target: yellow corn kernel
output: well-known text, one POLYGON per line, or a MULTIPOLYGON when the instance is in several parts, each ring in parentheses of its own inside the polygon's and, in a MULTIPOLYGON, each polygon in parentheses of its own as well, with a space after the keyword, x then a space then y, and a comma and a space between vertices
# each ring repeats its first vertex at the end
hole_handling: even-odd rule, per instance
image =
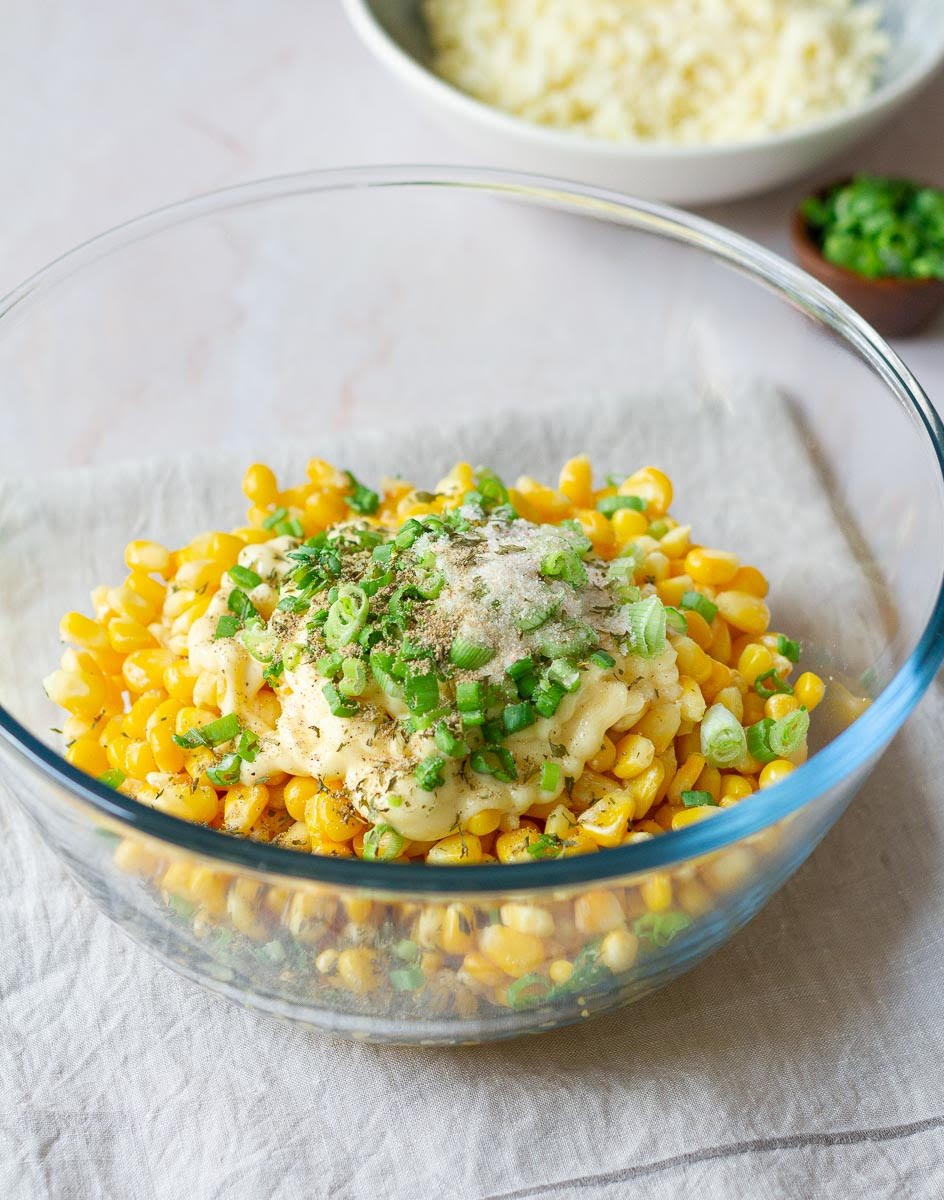
POLYGON ((247 937, 258 940, 268 935, 268 926, 262 915, 262 895, 263 885, 255 880, 241 878, 235 880, 229 889, 226 901, 226 911, 234 926, 247 937))
POLYGON ((775 759, 764 766, 759 775, 758 784, 760 789, 768 788, 783 780, 797 768, 793 763, 785 759, 775 759))
POLYGON ((178 701, 168 699, 160 703, 149 716, 146 723, 146 737, 159 771, 172 774, 182 771, 184 760, 184 751, 173 742, 175 716, 181 706, 178 701))
POLYGON ((648 527, 648 521, 644 513, 628 508, 616 510, 611 520, 611 526, 616 544, 622 547, 631 540, 645 534, 648 527))
POLYGON ((342 843, 312 836, 310 840, 311 853, 320 856, 340 858, 347 858, 354 857, 353 843, 342 843))
POLYGON ((500 834, 495 842, 494 851, 501 863, 528 862, 534 861, 527 848, 540 837, 540 832, 535 826, 523 823, 516 829, 507 831, 500 834))
POLYGON ((309 497, 306 501, 302 519, 304 530, 310 536, 342 520, 350 512, 342 495, 322 492, 309 497))
POLYGON ((697 612, 693 610, 687 610, 684 614, 687 626, 687 636, 706 652, 710 651, 714 638, 714 632, 712 626, 697 612))
POLYGON ((604 938, 600 946, 599 955, 602 962, 608 967, 610 971, 617 974, 629 970, 633 965, 636 959, 639 947, 638 938, 626 929, 612 929, 604 938))
POLYGON ((126 545, 124 559, 129 570, 146 574, 155 573, 165 573, 170 561, 170 551, 164 546, 154 542, 145 540, 133 540, 126 545))
POLYGON ((670 529, 660 540, 660 547, 669 559, 683 559, 690 548, 690 537, 691 527, 687 525, 679 525, 670 529))
POLYGON ((776 694, 767 698, 765 702, 765 716, 775 720, 781 719, 794 712, 799 708, 799 704, 795 696, 784 694, 776 694))
POLYGON ((497 986, 506 978, 504 971, 483 954, 477 951, 472 951, 464 957, 459 974, 464 977, 468 977, 476 985, 486 988, 497 986))
POLYGON ((716 615, 711 623, 712 639, 710 650, 711 657, 720 664, 729 664, 732 658, 732 643, 730 627, 721 617, 716 615))
POLYGON ((346 797, 326 789, 312 794, 306 802, 304 818, 314 836, 338 842, 346 842, 365 831, 367 826, 346 797))
POLYGON ((229 885, 229 878, 211 867, 201 867, 191 868, 188 893, 191 900, 215 916, 222 916, 227 910, 227 893, 229 885))
POLYGON ((145 626, 156 618, 160 607, 127 585, 109 589, 108 602, 111 609, 115 614, 135 621, 145 626))
POLYGON ((474 865, 482 862, 482 843, 476 835, 469 833, 455 833, 433 844, 426 857, 426 861, 434 865, 474 865))
POLYGON ((716 803, 720 800, 721 788, 721 779, 719 770, 713 766, 706 764, 698 776, 693 790, 708 791, 716 803))
POLYGON ((476 920, 473 909, 466 903, 454 903, 447 906, 443 916, 439 936, 439 945, 447 955, 465 955, 474 949, 475 943, 476 920))
POLYGON ((125 658, 122 668, 122 675, 130 692, 139 693, 163 687, 163 673, 175 662, 175 656, 168 650, 158 648, 133 651, 125 658))
POLYGON ((635 725, 634 732, 649 740, 653 746, 656 755, 661 755, 672 743, 678 731, 681 720, 680 705, 674 702, 664 702, 652 705, 648 711, 635 725))
POLYGON ((61 619, 59 628, 61 637, 65 641, 90 650, 109 650, 108 636, 104 625, 78 612, 69 612, 61 619))
POLYGON ((743 698, 743 718, 742 722, 746 727, 763 719, 765 714, 765 702, 755 691, 749 691, 743 698))
POLYGON ((256 463, 248 467, 243 477, 242 484, 242 490, 251 503, 264 507, 273 504, 279 491, 276 476, 266 464, 256 463))
POLYGON ((175 733, 179 736, 186 734, 190 729, 202 727, 217 719, 218 714, 210 710, 187 706, 179 709, 174 720, 175 733))
POLYGON ((737 669, 739 673, 744 679, 748 687, 752 687, 758 677, 773 669, 773 658, 769 650, 765 647, 756 643, 751 643, 745 647, 738 658, 737 669))
POLYGON ((545 955, 544 943, 540 937, 527 933, 523 933, 500 924, 486 926, 479 931, 479 948, 486 957, 508 975, 519 978, 534 971, 544 959, 545 955))
POLYGON ((574 967, 571 961, 564 959, 559 959, 554 961, 549 965, 548 974, 552 982, 559 985, 565 984, 569 981, 573 974, 574 967))
POLYGON ((196 706, 205 707, 217 704, 220 690, 220 678, 213 671, 204 671, 199 673, 193 691, 193 701, 196 706))
POLYGON ((501 906, 500 913, 502 924, 521 933, 531 934, 544 938, 551 938, 555 931, 555 921, 553 915, 545 909, 531 904, 509 902, 501 906))
POLYGON ((623 736, 616 745, 616 758, 611 772, 620 779, 629 779, 638 776, 650 766, 655 756, 656 751, 653 741, 634 731, 623 736))
POLYGON ((191 750, 184 750, 184 770, 191 779, 203 779, 208 769, 216 763, 216 754, 208 747, 202 746, 191 750))
POLYGON ((337 963, 337 974, 342 983, 357 995, 368 994, 379 986, 380 976, 376 966, 376 956, 374 951, 366 947, 352 947, 340 952, 337 963))
POLYGON ((749 593, 732 590, 726 590, 718 593, 715 600, 721 615, 728 624, 741 631, 753 635, 761 635, 768 628, 770 621, 770 611, 764 600, 749 593))
POLYGON ((703 547, 694 547, 688 553, 684 561, 686 571, 696 583, 720 587, 730 583, 739 569, 739 558, 731 552, 703 547))
POLYGON ((753 595, 762 599, 768 594, 769 584, 765 576, 754 566, 742 566, 737 572, 730 582, 731 589, 753 595))
POLYGON ((702 880, 715 892, 722 893, 735 890, 744 883, 754 868, 754 857, 750 851, 743 847, 733 847, 706 861, 702 867, 702 880))
POLYGON ((92 733, 87 733, 73 740, 65 750, 66 761, 77 768, 92 776, 97 777, 106 771, 110 765, 106 754, 97 737, 92 733))
POLYGON ((694 790, 696 782, 706 764, 706 760, 701 753, 692 753, 686 759, 675 775, 668 789, 667 795, 669 800, 674 804, 681 803, 681 792, 694 790))
POLYGON ((127 774, 138 780, 144 780, 146 776, 157 770, 157 764, 146 740, 132 740, 127 743, 124 753, 125 769, 127 774))
POLYGON ((126 586, 150 604, 155 615, 159 612, 165 600, 167 589, 165 583, 151 578, 147 573, 140 571, 132 571, 127 578, 126 586))
POLYGON ((621 844, 627 832, 630 822, 635 818, 636 804, 632 795, 622 789, 610 793, 598 801, 583 813, 579 820, 579 827, 588 834, 597 844, 607 847, 613 847, 621 844))
POLYGON ((677 891, 677 901, 680 908, 690 916, 697 917, 709 912, 714 907, 714 901, 710 891, 697 879, 691 879, 680 882, 677 891))
POLYGON ((656 467, 648 466, 630 476, 618 489, 620 495, 636 495, 647 502, 646 514, 649 519, 665 514, 671 506, 673 495, 672 482, 666 474, 656 467))
POLYGON ((149 629, 138 621, 127 617, 114 617, 108 622, 107 635, 111 648, 119 654, 128 654, 134 651, 153 648, 157 647, 157 640, 149 629))
POLYGON ((260 544, 271 539, 271 531, 261 528, 243 527, 239 527, 231 531, 234 537, 238 537, 241 542, 245 545, 253 545, 260 544))
POLYGON ((564 841, 558 857, 567 858, 596 852, 601 848, 593 836, 578 823, 561 839, 564 841))
POLYGON ((152 878, 162 867, 161 860, 139 842, 126 838, 121 841, 115 849, 113 857, 113 861, 119 870, 147 879, 152 878))
POLYGON ((750 781, 743 776, 735 774, 726 774, 721 776, 721 799, 730 799, 741 800, 753 794, 753 787, 750 781))
POLYGON ((590 539, 596 552, 605 557, 609 556, 615 544, 615 534, 611 523, 604 514, 594 509, 584 508, 579 508, 574 511, 574 516, 579 523, 584 534, 590 539))
POLYGON ((291 778, 284 788, 283 795, 285 807, 291 816, 297 821, 305 821, 307 802, 321 790, 321 783, 316 779, 298 776, 291 778))
MULTIPOLYGON (((664 604, 678 607, 684 594, 693 590, 693 581, 686 575, 679 575, 659 581, 656 586, 657 593, 664 604)), ((686 620, 690 614, 686 611, 686 620)))
POLYGON ((499 827, 502 815, 501 809, 482 809, 469 818, 466 824, 466 832, 482 837, 495 832, 499 827))
POLYGON ((575 507, 589 510, 593 505, 592 480, 592 467, 589 459, 585 454, 570 459, 564 465, 560 474, 558 487, 560 492, 568 498, 575 507))
MULTIPOLYGON (((306 475, 310 482, 317 487, 323 489, 345 490, 349 488, 349 481, 343 473, 324 459, 313 458, 306 464, 306 475)), ((463 490, 470 490, 471 484, 463 490)))
POLYGON ((528 476, 523 476, 518 479, 516 486, 512 491, 511 502, 520 514, 527 519, 540 523, 560 521, 571 514, 571 501, 559 492, 540 484, 528 476))
POLYGON ((661 761, 657 759, 642 773, 627 784, 627 791, 634 801, 635 819, 640 820, 645 817, 657 799, 665 781, 666 773, 665 767, 661 761))
POLYGON ((193 692, 198 676, 186 660, 178 660, 166 669, 163 675, 162 680, 165 689, 170 696, 184 704, 190 705, 193 700, 193 692))
POLYGON ((574 903, 574 920, 578 932, 585 935, 605 934, 625 925, 625 917, 618 898, 614 892, 604 889, 594 889, 577 897, 574 903))
MULTIPOLYGON (((193 560, 182 563, 174 578, 175 587, 194 593, 194 599, 178 612, 176 616, 189 609, 196 599, 218 586, 223 575, 224 565, 221 561, 205 560, 193 560)), ((181 594, 179 590, 174 595, 179 598, 181 594)))
POLYGON ((705 805, 689 807, 679 812, 674 813, 671 819, 671 830, 677 830, 682 829, 718 814, 721 810, 718 805, 705 805))
POLYGON ((100 675, 91 675, 84 672, 75 672, 59 669, 47 676, 43 684, 47 694, 53 702, 74 715, 91 718, 97 716, 112 698, 110 689, 100 675))
POLYGON ((819 676, 811 672, 805 672, 797 679, 794 689, 794 693, 798 703, 812 712, 823 699, 825 692, 825 683, 819 676))
POLYGON ((680 674, 688 675, 700 684, 708 680, 712 671, 712 660, 696 642, 687 636, 676 638, 673 643, 676 651, 678 667, 680 674))
POLYGON ((738 688, 733 686, 728 686, 718 691, 714 698, 714 703, 720 704, 735 716, 738 721, 742 723, 744 716, 744 700, 738 688))
POLYGON ((640 884, 639 890, 643 903, 650 912, 665 912, 671 907, 673 897, 672 882, 670 876, 662 871, 652 874, 640 884))
POLYGON ((566 839, 572 832, 577 824, 577 816, 563 804, 557 804, 548 815, 545 821, 544 831, 548 836, 566 839))
POLYGON ((616 760, 617 754, 615 743, 605 734, 600 749, 592 758, 587 760, 587 765, 593 770, 599 772, 607 772, 612 768, 616 760))
POLYGON ((95 736, 96 740, 100 740, 101 720, 98 714, 91 718, 70 715, 63 720, 61 726, 61 732, 63 740, 66 744, 76 740, 84 735, 91 733, 95 736))
POLYGON ((620 789, 621 782, 608 775, 603 775, 588 769, 576 780, 570 792, 569 799, 569 805, 575 812, 579 813, 585 810, 598 800, 612 791, 620 789))
POLYGON ((159 689, 153 689, 140 694, 132 704, 123 721, 123 731, 130 739, 144 739, 147 732, 147 724, 154 712, 167 698, 163 690, 159 689))
POLYGON ((475 473, 471 465, 466 462, 459 462, 441 479, 436 484, 434 490, 437 493, 461 497, 467 492, 475 489, 475 473))
POLYGON ((703 718, 707 707, 705 698, 699 685, 691 678, 683 675, 679 677, 682 692, 679 704, 680 720, 684 722, 697 723, 703 718))
POLYGON ((197 823, 208 824, 216 818, 219 808, 219 802, 215 791, 209 784, 191 780, 188 776, 180 775, 163 785, 159 790, 153 806, 167 814, 197 823))
POLYGON ((229 832, 247 835, 266 808, 268 801, 268 788, 263 784, 247 785, 239 784, 229 789, 225 795, 223 805, 223 828, 229 832))

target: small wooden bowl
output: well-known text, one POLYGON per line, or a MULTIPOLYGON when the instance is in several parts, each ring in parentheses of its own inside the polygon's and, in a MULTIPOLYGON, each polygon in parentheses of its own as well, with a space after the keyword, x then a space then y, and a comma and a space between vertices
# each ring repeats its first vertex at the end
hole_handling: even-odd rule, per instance
MULTIPOLYGON (((795 256, 800 266, 843 299, 884 337, 903 337, 917 332, 929 323, 944 305, 944 280, 925 280, 867 277, 833 263, 824 257, 811 232, 800 206, 793 215, 791 232, 795 256)), ((827 186, 817 193, 821 198, 836 187, 850 183, 848 178, 827 186)))

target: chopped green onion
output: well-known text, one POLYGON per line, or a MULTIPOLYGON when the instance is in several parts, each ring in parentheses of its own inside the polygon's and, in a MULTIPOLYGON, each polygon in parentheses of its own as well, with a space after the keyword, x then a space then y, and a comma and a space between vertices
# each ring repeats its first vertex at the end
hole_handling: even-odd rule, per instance
POLYGON ((421 715, 430 711, 439 705, 439 680, 434 672, 410 675, 406 680, 404 692, 405 703, 411 712, 421 715))
POLYGON ((244 730, 240 736, 235 749, 235 753, 242 759, 247 762, 254 762, 258 754, 259 744, 259 739, 257 735, 249 730, 244 730))
POLYGON ((360 483, 350 471, 344 471, 352 491, 346 498, 346 502, 352 510, 364 515, 374 515, 380 503, 380 497, 378 493, 360 483))
POLYGON ((425 532, 424 526, 419 521, 414 518, 409 518, 401 528, 394 539, 394 545, 399 549, 406 549, 412 546, 419 536, 425 532))
POLYGON ((385 860, 393 859, 399 856, 405 844, 405 840, 390 824, 379 824, 374 826, 365 833, 363 845, 365 859, 374 860, 378 859, 385 860))
POLYGON ((276 653, 279 644, 277 635, 265 629, 247 628, 237 634, 237 639, 240 643, 256 661, 267 663, 272 661, 276 653))
POLYGON ((642 658, 653 658, 666 650, 666 617, 665 608, 658 596, 653 595, 634 603, 624 605, 623 609, 629 628, 629 639, 632 652, 642 658))
POLYGON ((548 679, 559 684, 568 693, 573 693, 580 689, 580 671, 565 659, 554 659, 547 669, 546 674, 548 679))
POLYGON ((747 748, 750 755, 759 762, 767 763, 772 761, 779 756, 770 743, 770 733, 775 723, 772 718, 763 718, 762 720, 750 726, 747 731, 747 748))
POLYGON ((251 618, 259 615, 255 607, 244 591, 239 588, 233 588, 228 597, 227 604, 229 609, 240 621, 245 622, 251 618))
POLYGON ((340 674, 344 660, 340 654, 335 652, 320 657, 315 663, 315 667, 318 673, 333 681, 340 674))
POLYGON ((346 703, 333 683, 328 682, 323 685, 322 690, 332 715, 344 718, 354 717, 358 710, 357 705, 346 703))
POLYGON ((681 609, 687 609, 697 612, 708 624, 712 622, 718 611, 717 605, 701 593, 693 590, 684 593, 679 603, 681 609))
POLYGON ((239 783, 242 758, 238 754, 232 752, 226 754, 214 765, 207 768, 206 774, 211 783, 219 787, 229 787, 239 783))
POLYGON ((533 661, 531 657, 525 657, 517 660, 507 667, 505 672, 510 678, 516 682, 533 669, 534 665, 533 661))
POLYGON ((591 540, 584 532, 579 522, 573 518, 561 522, 558 528, 568 530, 570 534, 569 540, 577 553, 582 557, 590 552, 594 548, 591 540))
POLYGON ((533 706, 529 702, 525 701, 520 703, 505 705, 502 714, 502 723, 505 731, 509 734, 514 734, 534 724, 536 718, 533 706))
POLYGON ((771 749, 779 756, 787 756, 799 749, 807 735, 810 724, 809 712, 803 707, 774 722, 768 733, 768 741, 771 749))
POLYGON ((214 634, 214 639, 233 637, 240 630, 240 621, 235 615, 228 613, 220 616, 214 634))
POLYGON ((552 681, 548 681, 539 685, 532 697, 532 704, 540 716, 547 718, 553 717, 566 693, 560 685, 552 681))
POLYGON ((562 602, 556 597, 549 597, 547 602, 537 605, 527 610, 520 615, 516 622, 517 629, 521 632, 528 632, 538 629, 558 613, 562 602))
POLYGON ((239 564, 236 564, 227 571, 227 573, 234 583, 241 587, 251 589, 259 586, 262 582, 262 578, 257 572, 239 564))
POLYGON ((323 632, 324 640, 330 649, 337 650, 354 641, 366 622, 369 604, 367 595, 361 587, 346 583, 339 586, 337 599, 330 606, 323 632))
POLYGON ((377 562, 383 564, 388 563, 394 553, 396 548, 393 541, 381 543, 373 548, 372 555, 372 559, 377 562))
POLYGON ((402 939, 394 946, 393 951, 396 957, 407 962, 414 962, 419 959, 421 952, 419 945, 415 942, 409 939, 402 939))
POLYGON ((397 991, 417 991, 425 985, 425 977, 423 972, 418 966, 391 970, 388 975, 392 986, 397 991))
POLYGON ((193 727, 183 735, 174 735, 173 740, 178 746, 191 749, 203 746, 215 747, 237 736, 240 729, 239 718, 234 712, 215 720, 201 727, 193 727))
POLYGON ((286 595, 279 600, 276 607, 279 611, 285 611, 294 614, 298 614, 307 611, 310 607, 311 601, 299 595, 286 595))
POLYGON ((341 679, 337 686, 341 695, 350 698, 355 698, 363 694, 367 686, 367 674, 365 665, 359 658, 344 658, 342 665, 341 679))
POLYGON ((575 548, 568 546, 553 550, 542 559, 540 566, 541 575, 552 578, 559 578, 564 582, 576 588, 581 587, 587 582, 587 570, 575 548))
POLYGON ((475 643, 462 637, 457 637, 452 644, 449 656, 451 662, 460 669, 467 670, 474 670, 488 663, 494 656, 494 651, 491 647, 475 643))
POLYGON ((117 789, 124 781, 126 777, 125 773, 117 768, 110 768, 97 777, 97 781, 110 788, 117 789))
POLYGON ((600 649, 593 652, 590 656, 590 662, 602 670, 608 670, 615 666, 616 661, 613 655, 604 650, 600 649))
POLYGON ((656 540, 661 540, 668 532, 671 527, 665 519, 660 519, 649 524, 646 531, 648 536, 656 540))
POLYGON ((777 640, 777 649, 778 653, 793 663, 798 663, 800 658, 801 650, 799 642, 790 639, 783 634, 779 634, 777 640))
POLYGON ((540 791, 547 793, 556 793, 560 785, 561 769, 560 764, 554 761, 546 760, 542 766, 540 780, 540 791))
POLYGON ((280 658, 267 664, 263 671, 263 680, 274 687, 276 683, 284 673, 284 663, 280 658))
POLYGON ((485 721, 481 726, 482 739, 488 744, 497 744, 501 742, 507 734, 504 725, 500 719, 491 719, 485 721))
POLYGON ((304 534, 304 530, 299 520, 295 517, 291 517, 278 523, 274 528, 274 532, 280 536, 289 536, 297 538, 301 538, 304 534))
POLYGON ((495 746, 485 748, 473 751, 469 759, 472 769, 478 773, 492 776, 499 781, 508 783, 513 782, 518 778, 516 766, 512 755, 505 747, 495 746))
POLYGON ((508 491, 501 478, 489 467, 480 467, 474 477, 477 489, 487 509, 498 505, 508 504, 508 491))
POLYGON ((702 754, 712 766, 719 768, 733 766, 743 758, 748 748, 745 730, 735 716, 721 704, 715 704, 705 713, 700 728, 700 746, 702 754))
POLYGON ((506 995, 508 1003, 513 1009, 520 1010, 539 1004, 546 999, 551 990, 551 983, 546 977, 536 973, 531 973, 517 979, 506 988, 506 995))
POLYGON ((485 691, 481 682, 476 680, 470 681, 461 681, 456 684, 455 693, 456 705, 461 713, 483 710, 485 702, 485 691))
POLYGON ((683 635, 687 634, 688 628, 687 620, 682 612, 677 608, 670 606, 665 607, 667 628, 675 632, 683 635))
POLYGON ((283 648, 283 660, 285 669, 291 671, 295 671, 300 664, 306 650, 304 645, 297 643, 291 643, 283 648))
POLYGON ((689 807, 716 806, 717 803, 714 799, 711 792, 700 790, 686 790, 681 793, 681 799, 684 806, 689 807))
POLYGON ((580 659, 595 648, 599 639, 596 631, 586 624, 576 622, 570 627, 542 634, 538 643, 541 651, 548 659, 580 659))
POLYGON ((600 499, 597 503, 596 509, 608 517, 612 517, 614 513, 622 509, 631 509, 638 512, 644 512, 647 506, 645 499, 635 495, 615 495, 600 499))
POLYGON ((284 507, 277 507, 262 523, 263 529, 274 529, 277 525, 288 517, 288 510, 284 507))
POLYGON ((465 758, 469 752, 469 748, 466 742, 453 734, 444 721, 440 720, 436 727, 434 738, 436 745, 448 758, 465 758))
POLYGON ((396 794, 388 794, 387 799, 388 806, 392 808, 397 808, 403 806, 403 797, 396 794))
POLYGON ((445 778, 443 774, 444 759, 437 755, 429 755, 418 764, 415 771, 415 775, 420 788, 426 791, 433 791, 445 783, 445 778))
POLYGON ((663 948, 668 945, 685 929, 692 924, 692 918, 684 912, 676 910, 663 913, 647 913, 633 921, 633 932, 639 937, 647 939, 654 947, 663 948))
POLYGON ((402 688, 393 674, 394 660, 390 654, 377 650, 370 652, 369 661, 370 669, 379 688, 387 695, 394 698, 402 696, 402 688))
POLYGON ((789 683, 780 677, 774 667, 756 678, 754 685, 756 693, 765 699, 777 694, 793 695, 793 688, 789 683))
POLYGON ((531 699, 539 683, 539 678, 537 674, 534 670, 530 670, 520 676, 515 682, 519 699, 531 699))

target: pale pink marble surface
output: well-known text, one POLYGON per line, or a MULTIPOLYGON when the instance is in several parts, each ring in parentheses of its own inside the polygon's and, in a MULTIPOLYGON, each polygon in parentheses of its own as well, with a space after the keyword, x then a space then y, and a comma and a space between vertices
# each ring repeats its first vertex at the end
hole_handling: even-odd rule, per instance
MULTIPOLYGON (((258 177, 319 167, 380 162, 484 162, 446 135, 369 56, 352 33, 337 0, 230 0, 224 5, 168 0, 146 7, 101 0, 79 5, 59 0, 11 0, 5 7, 0 56, 7 118, 0 127, 3 165, 0 175, 0 293, 83 239, 135 214, 188 195, 258 177)), ((824 179, 858 166, 905 173, 944 184, 944 78, 940 78, 899 118, 870 143, 823 171, 824 179)), ((788 252, 787 217, 804 184, 766 196, 708 210, 706 214, 779 251, 788 252)), ((928 332, 899 346, 933 398, 944 393, 943 316, 928 332)), ((0 405, 0 437, 15 430, 0 405)), ((17 428, 31 417, 19 413, 17 428)), ((515 166, 496 159, 490 165, 515 166)))

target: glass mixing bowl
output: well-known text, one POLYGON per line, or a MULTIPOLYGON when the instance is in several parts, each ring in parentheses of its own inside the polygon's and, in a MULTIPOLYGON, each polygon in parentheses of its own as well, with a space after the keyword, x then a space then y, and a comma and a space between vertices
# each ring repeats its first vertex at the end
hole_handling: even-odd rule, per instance
MULTIPOLYGON (((474 1042, 551 1028, 629 1003, 686 971, 741 928, 795 870, 839 815, 933 677, 944 655, 942 427, 918 384, 897 357, 855 314, 807 276, 752 244, 685 214, 570 184, 461 169, 359 169, 253 183, 157 212, 96 239, 43 270, 0 304, 0 373, 6 424, 3 543, 22 558, 28 592, 9 574, 0 601, 3 782, 94 901, 149 952, 182 974, 240 1003, 335 1034, 404 1042, 474 1042), (533 424, 535 456, 557 421, 577 431, 605 404, 638 437, 639 461, 700 464, 697 495, 677 475, 678 515, 693 514, 714 540, 770 568, 774 610, 804 645, 804 663, 831 677, 829 699, 815 715, 819 750, 785 781, 686 830, 589 856, 524 865, 445 868, 327 859, 228 836, 145 808, 83 775, 60 758, 55 715, 39 684, 58 656, 56 618, 99 581, 117 582, 122 542, 107 547, 55 505, 69 467, 107 510, 117 463, 144 456, 173 459, 193 449, 249 463, 276 445, 315 455, 328 430, 341 431, 356 471, 359 437, 406 445, 421 465, 429 432, 465 415, 452 458, 501 457, 505 430, 516 460, 493 465, 523 471, 521 435, 533 424), (531 906, 543 957, 504 973, 477 953, 484 933, 513 901, 531 906), (762 395, 777 395, 811 474, 782 478, 783 434, 756 419, 762 395), (605 957, 600 941, 613 926, 639 931, 605 957), (30 529, 17 526, 17 498, 33 495, 30 529), (676 913, 646 934, 640 916, 676 913), (823 536, 810 534, 812 510, 827 515, 823 536), (750 520, 753 496, 767 515, 760 530, 750 520), (555 978, 545 970, 551 956, 570 963, 555 978)), ((194 533, 173 528, 173 503, 146 488, 109 521, 124 537, 194 533)), ((207 517, 238 524, 236 469, 229 496, 208 495, 207 517)), ((429 452, 428 484, 449 466, 439 448, 429 452)))

